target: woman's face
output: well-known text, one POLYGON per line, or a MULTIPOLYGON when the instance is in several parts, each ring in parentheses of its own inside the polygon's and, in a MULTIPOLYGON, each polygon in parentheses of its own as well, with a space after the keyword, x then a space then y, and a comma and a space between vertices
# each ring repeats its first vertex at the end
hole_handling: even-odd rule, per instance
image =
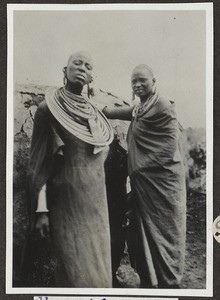
POLYGON ((73 54, 69 59, 66 71, 66 76, 68 80, 72 83, 77 83, 83 86, 91 82, 92 76, 93 62, 91 57, 87 54, 83 52, 78 52, 80 53, 73 54))
POLYGON ((145 98, 151 95, 153 91, 153 87, 155 83, 155 79, 154 79, 152 74, 150 70, 145 69, 147 68, 139 67, 138 67, 134 69, 134 70, 131 77, 131 85, 134 93, 137 97, 141 98, 145 98))

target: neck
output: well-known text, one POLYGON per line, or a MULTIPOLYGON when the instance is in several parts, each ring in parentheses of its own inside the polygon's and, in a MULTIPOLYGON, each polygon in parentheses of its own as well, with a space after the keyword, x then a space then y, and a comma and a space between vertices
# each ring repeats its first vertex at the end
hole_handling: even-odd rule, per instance
POLYGON ((67 85, 66 83, 65 87, 68 91, 77 95, 81 95, 83 87, 82 85, 75 83, 75 84, 68 81, 67 80, 67 85))
POLYGON ((149 98, 149 97, 153 95, 153 93, 150 93, 142 97, 140 97, 140 100, 141 104, 145 103, 149 98))

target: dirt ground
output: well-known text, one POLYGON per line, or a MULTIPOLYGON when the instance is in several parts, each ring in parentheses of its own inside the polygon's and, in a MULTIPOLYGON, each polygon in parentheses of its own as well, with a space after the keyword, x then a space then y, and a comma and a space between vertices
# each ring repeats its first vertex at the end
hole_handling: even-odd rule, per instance
MULTIPOLYGON (((187 210, 187 228, 186 251, 186 257, 184 277, 182 281, 181 288, 186 289, 202 289, 206 287, 206 204, 206 198, 205 194, 192 191, 188 193, 187 210)), ((21 279, 19 273, 21 250, 24 243, 26 228, 27 230, 27 215, 23 212, 26 210, 24 201, 22 201, 25 197, 23 192, 16 191, 16 196, 14 200, 14 268, 14 286, 20 286, 21 279)), ((55 261, 46 254, 37 258, 34 262, 34 266, 28 278, 28 286, 53 286, 52 276, 55 265, 55 261)), ((122 288, 131 287, 135 287, 137 278, 136 278, 134 273, 129 264, 129 259, 126 253, 122 261, 118 278, 122 288)), ((34 247, 41 247, 37 242, 34 247)))
MULTIPOLYGON (((204 129, 197 129, 189 128, 184 130, 181 136, 182 153, 186 168, 186 172, 190 177, 187 182, 188 193, 187 206, 187 225, 186 248, 186 259, 184 276, 182 282, 182 288, 187 289, 201 289, 206 287, 206 206, 205 183, 205 139, 206 135, 204 129), (197 149, 197 144, 202 146, 203 155, 201 157, 201 149, 197 149)), ((15 97, 16 109, 15 122, 14 165, 13 180, 14 184, 13 215, 13 286, 17 287, 22 286, 22 282, 20 272, 22 249, 24 245, 28 222, 27 213, 27 197, 26 192, 27 188, 26 175, 29 156, 30 140, 32 134, 33 120, 33 115, 38 104, 43 100, 46 87, 30 86, 20 85, 16 90, 15 97)), ((52 278, 55 262, 50 253, 50 242, 45 247, 45 242, 34 241, 32 248, 29 252, 32 263, 32 267, 29 271, 28 276, 28 281, 24 286, 53 286, 52 278)), ((125 252, 118 278, 122 287, 127 287, 126 284, 134 287, 136 278, 133 271, 129 265, 129 258, 125 252)), ((121 142, 121 144, 126 150, 126 136, 127 124, 116 123, 112 124, 121 142)), ((103 103, 117 103, 122 105, 123 101, 115 96, 111 98, 111 94, 100 91, 97 95, 103 103)))
MULTIPOLYGON (((206 216, 206 207, 205 202, 206 198, 204 194, 192 191, 188 193, 187 210, 187 223, 186 246, 186 250, 185 269, 183 279, 181 285, 182 289, 206 289, 206 216)), ((135 279, 134 273, 131 269, 129 265, 129 259, 126 254, 121 263, 118 279, 123 287, 130 287, 125 284, 127 283, 131 287, 135 285, 135 279)))
POLYGON ((181 287, 184 288, 198 289, 202 289, 206 287, 206 195, 201 193, 195 192, 189 192, 187 204, 187 228, 186 251, 186 256, 184 277, 183 278, 181 287))

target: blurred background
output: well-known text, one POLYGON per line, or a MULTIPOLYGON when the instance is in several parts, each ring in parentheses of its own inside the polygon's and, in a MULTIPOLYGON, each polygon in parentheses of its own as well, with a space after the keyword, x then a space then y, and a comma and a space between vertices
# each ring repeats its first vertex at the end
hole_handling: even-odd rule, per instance
MULTIPOLYGON (((186 172, 187 194, 187 237, 186 264, 182 288, 206 288, 206 282, 206 18, 205 11, 184 10, 180 11, 145 11, 141 10, 127 11, 39 11, 14 11, 13 43, 14 129, 14 140, 13 187, 14 191, 13 208, 13 286, 20 286, 21 280, 19 271, 21 259, 22 248, 24 243, 28 225, 26 188, 27 184, 27 171, 34 114, 39 103, 44 100, 47 87, 52 86, 62 86, 63 75, 62 68, 66 65, 70 54, 80 50, 84 50, 92 54, 95 63, 93 88, 95 101, 118 106, 131 104, 132 94, 130 84, 130 78, 132 70, 138 64, 145 63, 152 67, 157 81, 157 91, 163 96, 176 103, 176 109, 181 127, 180 141, 186 172)), ((29 286, 53 286, 51 280, 55 264, 53 258, 48 253, 33 260, 33 269, 29 276, 29 286)), ((113 121, 112 124, 122 147, 126 149, 126 134, 129 123, 120 121, 113 121)), ((121 267, 126 274, 129 263, 129 259, 125 248, 125 257, 122 261, 121 267)))

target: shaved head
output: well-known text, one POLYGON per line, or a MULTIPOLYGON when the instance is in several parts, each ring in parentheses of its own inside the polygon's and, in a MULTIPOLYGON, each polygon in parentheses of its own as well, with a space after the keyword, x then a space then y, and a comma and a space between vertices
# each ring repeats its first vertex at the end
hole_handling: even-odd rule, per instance
POLYGON ((155 89, 155 85, 156 79, 154 78, 152 69, 147 65, 145 64, 141 64, 137 66, 136 66, 133 71, 131 77, 131 84, 134 94, 139 97, 141 101, 145 101, 148 97, 154 93, 155 89))
POLYGON ((67 66, 69 64, 72 59, 76 59, 77 57, 77 59, 84 58, 84 59, 86 58, 92 67, 93 69, 94 65, 94 62, 92 57, 88 52, 84 51, 80 51, 76 52, 71 55, 70 56, 68 60, 67 66))
POLYGON ((133 69, 132 74, 137 72, 138 71, 145 71, 149 73, 153 78, 154 76, 152 68, 145 64, 141 64, 137 66, 133 69))
POLYGON ((68 66, 64 68, 64 75, 67 80, 67 84, 69 89, 76 93, 76 88, 78 89, 78 93, 81 93, 83 86, 92 82, 92 78, 93 64, 94 66, 93 60, 90 54, 84 51, 79 51, 74 53, 69 57, 69 59, 67 65, 68 66))

